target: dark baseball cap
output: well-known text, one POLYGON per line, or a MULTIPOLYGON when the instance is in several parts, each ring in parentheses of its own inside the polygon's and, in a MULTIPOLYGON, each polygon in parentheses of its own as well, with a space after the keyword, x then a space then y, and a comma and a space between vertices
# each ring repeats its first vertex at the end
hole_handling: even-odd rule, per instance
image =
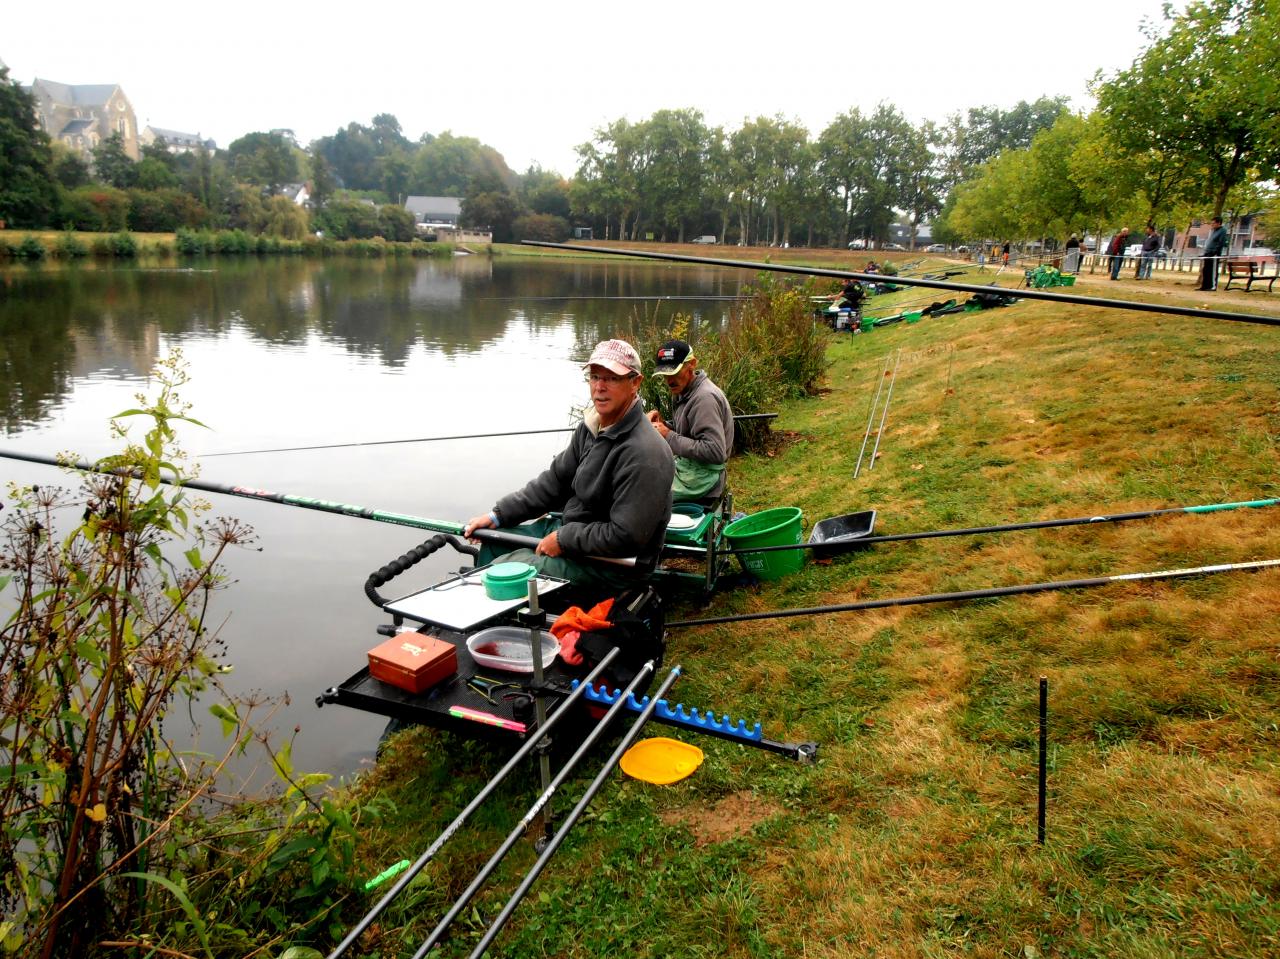
POLYGON ((680 340, 672 340, 662 344, 657 351, 656 356, 655 374, 665 376, 669 376, 677 374, 692 356, 692 349, 687 342, 680 340))

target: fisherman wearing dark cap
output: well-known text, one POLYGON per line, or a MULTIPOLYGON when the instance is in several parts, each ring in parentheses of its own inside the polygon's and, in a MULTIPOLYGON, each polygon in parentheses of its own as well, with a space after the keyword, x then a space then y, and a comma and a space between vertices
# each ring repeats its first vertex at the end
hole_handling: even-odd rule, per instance
POLYGON ((673 396, 673 423, 667 424, 656 409, 647 414, 650 421, 665 440, 675 458, 675 475, 672 492, 674 501, 694 501, 719 495, 725 487, 726 462, 732 450, 734 427, 732 411, 724 394, 699 366, 697 359, 688 343, 682 340, 671 340, 659 347, 656 356, 655 374, 664 379, 673 396))

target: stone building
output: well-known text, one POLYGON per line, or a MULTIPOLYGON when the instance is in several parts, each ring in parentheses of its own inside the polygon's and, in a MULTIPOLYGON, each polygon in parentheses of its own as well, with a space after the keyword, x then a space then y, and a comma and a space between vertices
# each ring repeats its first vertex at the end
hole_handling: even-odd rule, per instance
POLYGON ((139 158, 139 133, 133 108, 120 86, 111 84, 71 85, 36 78, 28 89, 34 99, 37 118, 51 138, 62 141, 88 159, 92 150, 114 133, 120 133, 126 154, 135 160, 139 158))

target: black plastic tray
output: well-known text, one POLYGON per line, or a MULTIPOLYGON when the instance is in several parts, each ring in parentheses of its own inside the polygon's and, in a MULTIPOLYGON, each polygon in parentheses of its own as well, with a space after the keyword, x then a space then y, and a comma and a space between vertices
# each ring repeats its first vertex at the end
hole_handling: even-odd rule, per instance
POLYGON ((876 517, 876 510, 869 510, 829 518, 818 521, 814 526, 808 542, 814 545, 812 552, 816 558, 825 558, 841 554, 860 547, 860 540, 872 534, 876 517))

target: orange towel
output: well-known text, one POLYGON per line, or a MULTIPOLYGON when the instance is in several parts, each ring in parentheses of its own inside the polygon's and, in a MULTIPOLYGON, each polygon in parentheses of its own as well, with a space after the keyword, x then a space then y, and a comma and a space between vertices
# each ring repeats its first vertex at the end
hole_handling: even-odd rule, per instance
POLYGON ((576 644, 582 633, 576 630, 570 630, 557 637, 559 644, 559 654, 562 661, 571 666, 582 665, 583 657, 576 649, 576 644))
POLYGON ((608 618, 614 600, 611 596, 584 613, 580 607, 570 607, 557 618, 550 631, 559 639, 570 631, 587 632, 610 628, 613 624, 608 618))

